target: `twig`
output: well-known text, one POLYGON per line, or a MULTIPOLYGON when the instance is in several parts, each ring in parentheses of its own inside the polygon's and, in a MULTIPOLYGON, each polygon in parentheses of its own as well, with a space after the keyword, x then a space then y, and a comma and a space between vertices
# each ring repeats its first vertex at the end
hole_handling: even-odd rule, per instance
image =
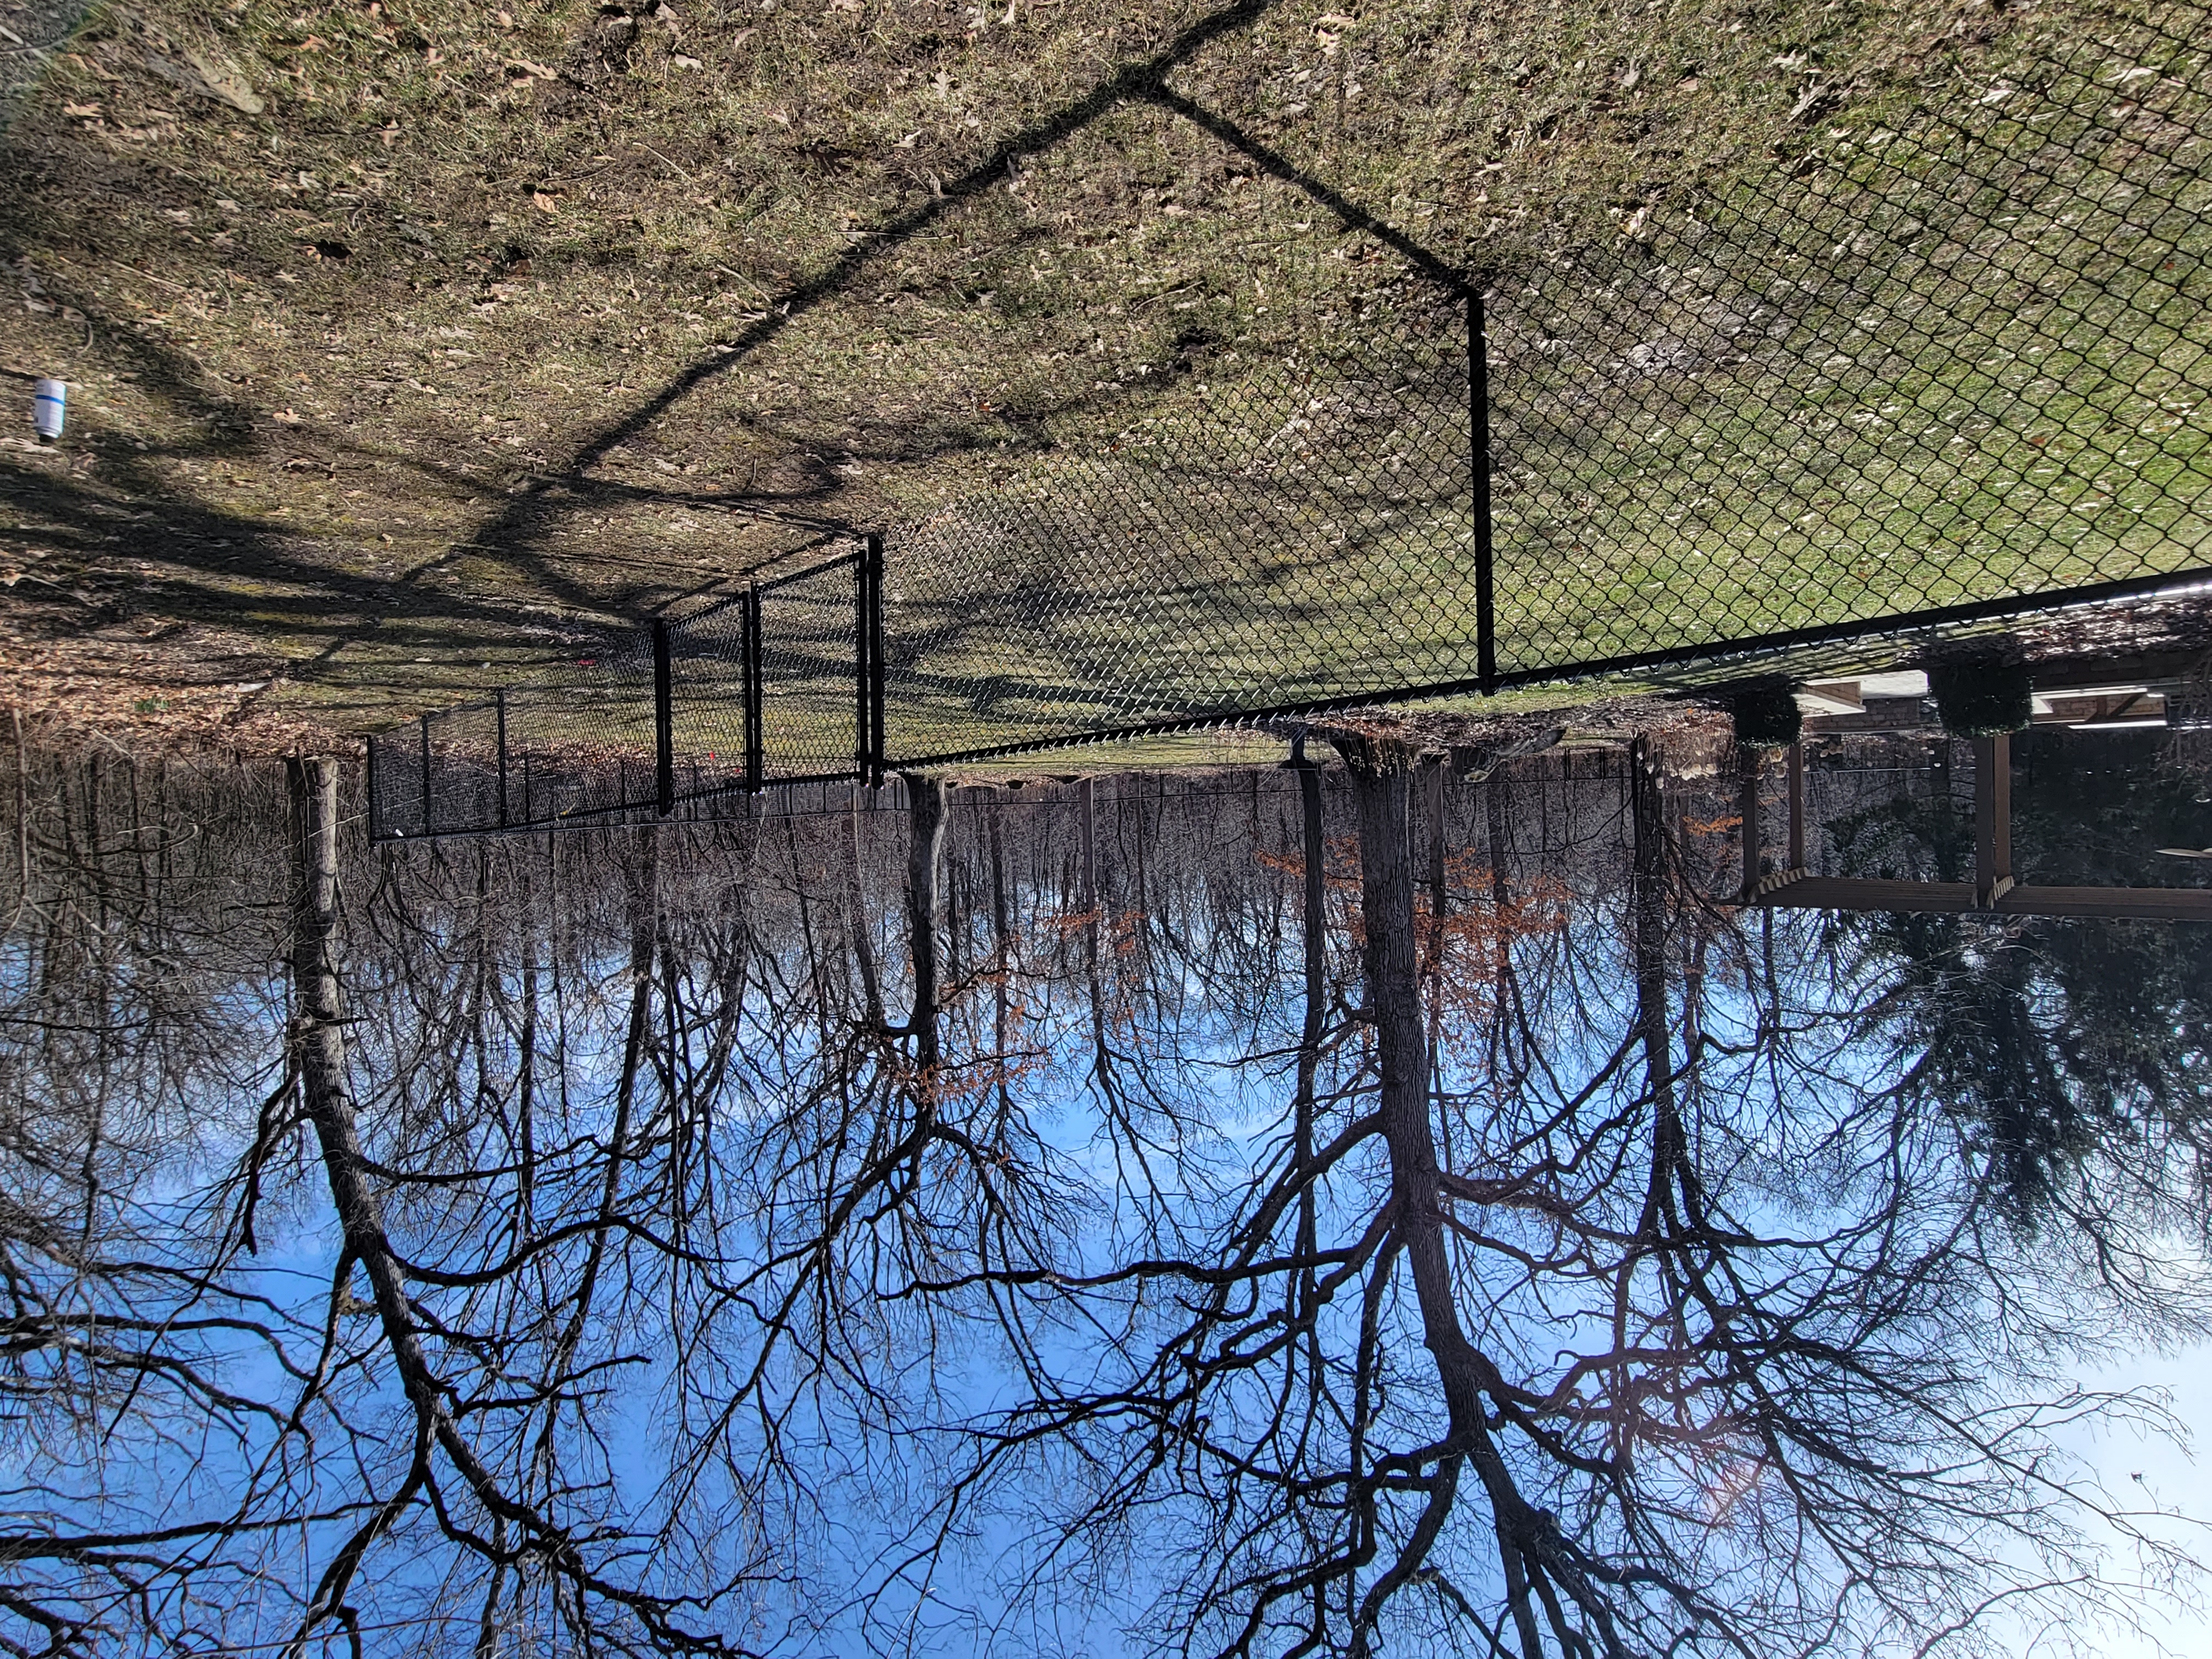
POLYGON ((688 182, 696 182, 695 175, 686 171, 653 146, 641 141, 638 147, 661 161, 677 173, 678 177, 688 182))
POLYGON ((717 264, 713 268, 717 271, 744 283, 764 297, 771 297, 768 289, 752 278, 725 264, 717 264))
POLYGON ((191 291, 185 287, 139 270, 117 261, 108 261, 117 269, 161 286, 179 294, 184 294, 191 291))

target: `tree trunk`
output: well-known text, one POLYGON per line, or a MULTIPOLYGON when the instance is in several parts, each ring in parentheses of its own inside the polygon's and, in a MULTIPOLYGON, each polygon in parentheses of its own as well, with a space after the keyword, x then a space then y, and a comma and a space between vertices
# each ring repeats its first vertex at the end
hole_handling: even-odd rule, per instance
POLYGON ((848 933, 862 987, 865 1017, 872 1027, 879 1027, 884 1022, 883 1003, 870 934, 862 879, 859 827, 861 807, 860 792, 857 786, 852 791, 848 810, 844 816, 844 862, 848 933))
POLYGON ((1428 879, 1432 932, 1439 940, 1448 906, 1447 858, 1449 850, 1445 821, 1448 763, 1443 757, 1431 760, 1424 769, 1424 802, 1428 831, 1428 879))
POLYGON ((1648 1088, 1663 1140, 1676 1132, 1666 954, 1668 929, 1668 835, 1656 752, 1647 738, 1638 737, 1631 749, 1634 951, 1638 1040, 1644 1052, 1648 1088))
POLYGON ((986 823, 990 872, 993 939, 992 977, 994 991, 994 1042, 993 1070, 1002 1131, 1012 1114, 1007 1061, 1010 1032, 1011 1006, 1008 986, 1013 969, 1014 951, 1001 823, 1005 808, 1002 795, 990 801, 986 823))
POLYGON ((941 885, 942 852, 945 824, 945 787, 941 777, 909 773, 902 775, 908 797, 909 847, 907 897, 915 996, 908 1025, 915 1038, 917 1070, 925 1079, 933 1075, 939 1063, 938 956, 943 905, 941 885))
POLYGON ((1079 788, 1079 823, 1081 857, 1081 909, 1086 913, 1093 912, 1098 904, 1095 830, 1095 788, 1092 778, 1081 779, 1079 788))
POLYGON ((1453 1451, 1439 1458, 1429 1482, 1428 1502, 1392 1566, 1371 1585, 1362 1602, 1352 1651, 1364 1656, 1374 1620, 1392 1594, 1420 1570, 1454 1505, 1462 1458, 1471 1459, 1491 1504, 1513 1615, 1527 1659, 1538 1659, 1542 1650, 1528 1595, 1539 1525, 1512 1480, 1486 1422, 1483 1388, 1493 1368, 1467 1337, 1457 1314, 1437 1157, 1429 1108, 1429 1069, 1418 974, 1413 862, 1409 837, 1413 754, 1404 744, 1347 737, 1334 739, 1347 763, 1358 812, 1361 857, 1366 1015, 1375 1026, 1381 1078, 1378 1119, 1390 1162, 1394 1239, 1401 1242, 1422 1321, 1425 1345, 1432 1354, 1446 1407, 1453 1451))
MULTIPOLYGON (((1392 1193, 1431 1350, 1465 1347, 1450 1290, 1437 1155, 1428 1104, 1427 1051, 1418 977, 1413 874, 1409 847, 1411 757, 1401 745, 1357 741, 1338 745, 1346 751, 1358 813, 1361 857, 1366 1016, 1375 1028, 1381 1077, 1379 1117, 1392 1164, 1392 1193)), ((1456 1364, 1446 1366, 1444 1379, 1455 1426, 1480 1415, 1479 1400, 1454 1386, 1466 1380, 1456 1364)))
POLYGON ((430 1435, 450 1428, 412 1313, 400 1269, 390 1249, 380 1200, 371 1182, 347 1076, 337 937, 339 921, 337 769, 332 759, 288 759, 287 772, 291 802, 294 1020, 292 1036, 300 1065, 307 1114, 317 1134, 328 1182, 343 1231, 344 1259, 364 1269, 373 1291, 373 1304, 417 1420, 416 1462, 398 1489, 360 1526, 325 1570, 301 1625, 301 1636, 341 1606, 346 1589, 370 1544, 395 1522, 419 1486, 430 1435))
MULTIPOLYGON (((1302 739, 1293 760, 1300 787, 1303 860, 1303 935, 1304 982, 1304 1012, 1299 1043, 1295 1103, 1295 1156, 1301 1170, 1313 1158, 1317 1084, 1327 1010, 1326 846, 1320 769, 1304 757, 1302 739)), ((1301 1176, 1297 1243, 1298 1255, 1310 1260, 1317 1247, 1317 1199, 1313 1182, 1301 1176)), ((1301 1312, 1310 1305, 1317 1290, 1316 1274, 1310 1266, 1302 1272, 1298 1286, 1301 1312)))

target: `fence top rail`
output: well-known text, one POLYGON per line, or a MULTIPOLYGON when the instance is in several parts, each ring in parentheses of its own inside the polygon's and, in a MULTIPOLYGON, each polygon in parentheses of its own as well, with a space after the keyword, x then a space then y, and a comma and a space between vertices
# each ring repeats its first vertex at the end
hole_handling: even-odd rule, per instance
POLYGON ((725 593, 687 615, 655 618, 657 623, 665 623, 672 633, 690 628, 734 606, 743 605, 750 599, 751 591, 750 586, 739 587, 737 591, 725 593))
POLYGON ((781 587, 801 581, 842 566, 857 563, 862 556, 861 550, 854 550, 773 579, 757 583, 754 590, 763 594, 781 587))
MULTIPOLYGON (((734 606, 743 605, 755 592, 799 580, 848 559, 860 556, 858 551, 837 556, 805 569, 762 581, 757 572, 822 546, 853 538, 858 532, 841 531, 823 534, 726 580, 740 584, 732 591, 722 592, 694 611, 682 614, 666 612, 654 619, 675 631, 690 628, 734 606)), ((698 597, 695 592, 676 604, 698 597)))
POLYGON ((425 723, 434 723, 453 716, 478 712, 496 710, 507 693, 504 687, 489 697, 426 711, 368 734, 367 740, 371 743, 404 737, 412 741, 425 723))

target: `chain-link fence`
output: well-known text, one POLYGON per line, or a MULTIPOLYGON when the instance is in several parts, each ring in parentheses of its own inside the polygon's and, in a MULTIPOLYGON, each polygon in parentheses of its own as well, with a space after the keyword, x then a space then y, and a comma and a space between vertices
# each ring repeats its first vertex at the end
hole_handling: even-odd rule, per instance
MULTIPOLYGON (((947 459, 951 495, 890 511, 877 541, 664 621, 659 679, 644 647, 599 704, 535 702, 534 781, 517 796, 516 692, 508 693, 507 763, 482 706, 377 739, 378 833, 407 835, 526 823, 800 776, 856 775, 1095 736, 1621 670, 2119 592, 2212 564, 2212 80, 2205 13, 2192 5, 2124 15, 1903 117, 1810 125, 1797 149, 1700 198, 1635 205, 1604 244, 1488 273, 1373 222, 1332 249, 1297 296, 1189 298, 1194 319, 1165 362, 1099 362, 1090 402, 1028 416, 1004 459, 947 459)), ((1178 120, 1181 100, 1164 90, 1146 118, 1178 120)))
POLYGON ((2205 210, 2212 205, 2212 88, 2201 43, 2139 25, 1892 128, 1834 131, 1813 154, 1698 208, 1656 214, 1621 249, 1504 284, 1492 304, 1502 666, 1534 671, 2138 576, 2202 562, 2212 468, 2201 406, 2212 385, 2205 210))
POLYGON ((569 660, 531 684, 503 690, 490 699, 451 708, 374 738, 369 745, 368 789, 372 832, 378 839, 464 833, 600 815, 655 803, 658 755, 652 697, 652 654, 647 641, 636 641, 569 660))
POLYGON ((653 623, 625 647, 574 659, 539 680, 373 737, 369 744, 369 811, 374 839, 409 839, 592 821, 636 811, 665 815, 681 805, 804 782, 881 775, 880 679, 868 678, 872 631, 865 627, 881 576, 880 546, 872 540, 859 550, 817 558, 653 623))

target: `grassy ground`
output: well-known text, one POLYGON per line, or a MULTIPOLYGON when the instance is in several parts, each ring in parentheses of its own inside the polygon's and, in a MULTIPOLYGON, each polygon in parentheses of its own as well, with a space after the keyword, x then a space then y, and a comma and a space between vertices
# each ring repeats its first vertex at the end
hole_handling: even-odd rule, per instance
MULTIPOLYGON (((2045 39, 2081 35, 2079 9, 1816 3, 1231 8, 735 0, 491 9, 434 3, 103 7, 68 17, 0 0, 0 23, 41 52, 10 51, 1 247, 22 301, 0 321, 0 367, 71 381, 71 432, 60 446, 0 447, 0 617, 19 701, 104 720, 349 731, 591 658, 639 617, 852 525, 917 525, 890 596, 913 739, 1128 709, 1266 678, 1279 696, 1354 664, 1375 683, 1465 656, 1464 550, 1449 411, 1452 272, 1635 273, 1613 361, 1657 339, 1697 353, 1721 325, 1665 274, 1696 204, 1752 201, 1778 177, 1850 177, 1874 136, 1982 98, 2045 39), (1037 502, 1140 502, 1134 562, 1068 535, 1039 558, 1037 502), (1198 547, 1188 535, 1192 489, 1213 490, 1247 535, 1198 547), (1378 388, 1422 418, 1385 419, 1378 388)), ((1557 641, 1643 605, 1655 548, 1725 563, 1741 551, 1689 533, 1644 480, 1634 518, 1595 441, 1518 323, 1500 331, 1501 374, 1522 363, 1545 444, 1573 441, 1604 544, 1566 549, 1540 490, 1500 495, 1537 592, 1579 605, 1557 641)), ((2062 377, 2057 395, 1997 371, 2009 394, 2049 404, 2056 430, 2152 420, 2062 377)), ((1694 517, 1712 467, 1649 430, 1665 376, 1622 404, 1694 517)), ((2164 455, 2200 453, 2191 356, 2157 398, 2164 455)), ((2125 112, 2115 139, 2201 180, 2202 158, 2125 112)), ((1818 387, 1742 417, 1793 457, 1818 387)), ((1832 453, 1879 477, 1905 459, 1886 435, 1853 426, 1865 444, 1832 453)), ((2189 67, 2182 100, 2136 101, 2187 136, 2202 130, 2189 67)), ((2057 268, 2112 286, 2087 263, 2110 238, 2082 226, 2057 268)), ((1875 363, 1852 392, 1878 412, 1911 378, 1875 363)), ((1781 306, 1794 327, 1834 311, 1849 283, 1781 306)), ((2011 474, 1994 460, 1973 481, 2003 501, 2011 474)), ((2131 282, 2201 282, 2195 242, 2186 266, 2131 282)), ((1758 548, 1796 558, 1799 545, 1761 527, 1758 548)))

